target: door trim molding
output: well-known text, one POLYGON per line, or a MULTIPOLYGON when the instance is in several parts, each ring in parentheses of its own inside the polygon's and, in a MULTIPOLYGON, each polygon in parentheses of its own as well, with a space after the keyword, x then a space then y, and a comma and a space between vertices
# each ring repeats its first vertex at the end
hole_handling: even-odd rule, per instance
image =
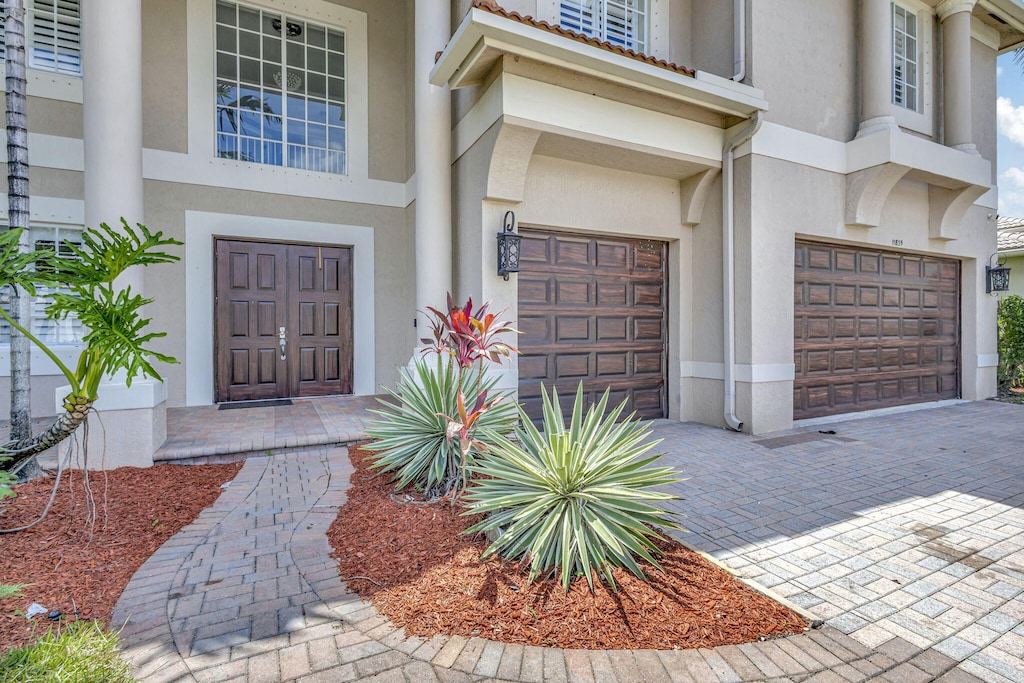
POLYGON ((372 395, 376 393, 375 364, 374 229, 369 227, 195 211, 185 211, 185 346, 186 406, 209 405, 214 404, 214 276, 213 237, 331 244, 353 247, 353 394, 358 395, 372 395))

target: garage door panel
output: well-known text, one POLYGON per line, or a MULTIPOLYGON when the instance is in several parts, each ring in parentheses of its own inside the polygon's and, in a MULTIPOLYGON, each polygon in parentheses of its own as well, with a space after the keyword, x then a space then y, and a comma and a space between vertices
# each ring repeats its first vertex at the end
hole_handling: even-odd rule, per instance
POLYGON ((627 341, 628 337, 628 319, 624 317, 615 317, 613 318, 598 318, 597 323, 597 337, 598 341, 627 341))
POLYGON ((550 283, 548 279, 521 278, 519 284, 519 299, 521 302, 545 304, 549 304, 552 300, 550 290, 550 283))
POLYGON ((597 287, 597 306, 618 305, 623 306, 627 305, 628 299, 627 284, 624 282, 598 282, 597 287))
POLYGON ((529 346, 530 344, 549 343, 553 341, 551 334, 550 322, 548 318, 540 318, 521 315, 517 325, 521 334, 519 342, 521 346, 529 346))
POLYGON ((555 318, 555 326, 557 331, 556 338, 556 342, 566 342, 591 341, 591 318, 572 318, 559 316, 555 318))
POLYGON ((588 305, 592 302, 591 295, 592 281, 588 281, 578 282, 559 280, 556 284, 557 294, 556 301, 557 305, 565 306, 568 305, 588 305))
MULTIPOLYGON (((521 267, 533 264, 547 264, 551 260, 548 241, 544 239, 534 238, 524 235, 520 245, 520 263, 521 267)), ((520 280, 520 288, 522 284, 522 280, 520 280)))
POLYGON ((560 240, 555 243, 555 255, 554 264, 577 270, 584 270, 591 264, 590 247, 590 242, 570 239, 560 240))
POLYGON ((646 417, 665 417, 666 328, 665 243, 637 240, 524 231, 524 243, 532 243, 531 254, 545 258, 521 262, 519 311, 520 347, 529 355, 520 359, 519 392, 527 413, 534 420, 541 418, 540 384, 557 387, 566 412, 571 408, 569 397, 574 394, 578 383, 583 380, 587 401, 597 400, 606 388, 612 391, 611 403, 626 399, 628 412, 636 408, 646 417), (538 281, 550 282, 547 289, 556 293, 556 302, 539 295, 538 281))
POLYGON ((567 379, 585 379, 592 375, 590 354, 564 354, 558 356, 555 360, 556 378, 560 380, 567 379))
POLYGON ((643 283, 641 284, 635 284, 633 288, 633 305, 637 307, 651 307, 661 309, 664 307, 664 297, 663 286, 659 283, 643 283))
POLYGON ((612 269, 624 271, 628 268, 630 255, 627 245, 617 243, 597 242, 596 250, 597 254, 597 267, 601 269, 612 269))
POLYGON ((796 244, 794 295, 794 417, 812 417, 959 396, 959 264, 953 260, 800 242, 796 244))

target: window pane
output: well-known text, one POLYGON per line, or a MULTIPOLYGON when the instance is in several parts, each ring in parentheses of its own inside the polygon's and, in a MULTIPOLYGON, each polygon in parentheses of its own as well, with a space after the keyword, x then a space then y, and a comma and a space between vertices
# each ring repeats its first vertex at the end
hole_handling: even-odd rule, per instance
POLYGON ((217 22, 232 26, 236 25, 236 8, 234 4, 223 2, 218 2, 217 6, 216 17, 217 22))
POLYGON ((240 55, 257 59, 260 59, 260 38, 258 34, 241 31, 238 38, 238 48, 240 55))
POLYGON ((307 23, 301 19, 219 0, 218 15, 222 20, 217 28, 217 153, 219 157, 305 169, 320 172, 344 173, 348 164, 344 154, 346 129, 342 125, 345 121, 345 38, 343 33, 307 23), (314 95, 307 104, 307 94, 314 95))
POLYGON ((260 12, 240 5, 238 8, 239 27, 255 31, 260 31, 260 12))
POLYGON ((217 42, 217 49, 229 52, 233 52, 237 49, 236 44, 236 31, 230 27, 218 26, 216 34, 217 42))

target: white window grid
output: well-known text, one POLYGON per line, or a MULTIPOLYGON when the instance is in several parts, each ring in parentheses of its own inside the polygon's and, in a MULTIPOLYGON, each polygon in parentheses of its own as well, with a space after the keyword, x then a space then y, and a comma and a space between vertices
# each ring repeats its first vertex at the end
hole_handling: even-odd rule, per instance
POLYGON ((647 0, 560 0, 559 22, 564 28, 639 52, 644 52, 647 48, 647 0))
MULTIPOLYGON (((75 76, 82 76, 81 49, 81 0, 34 0, 26 12, 26 48, 27 66, 34 69, 75 76)), ((3 41, 4 15, 0 13, 0 58, 6 57, 3 41)))
POLYGON ((892 100, 894 104, 912 111, 918 111, 918 75, 919 71, 918 42, 918 26, 917 17, 915 13, 893 2, 893 71, 892 100))
POLYGON ((344 32, 278 13, 220 0, 216 9, 216 152, 218 157, 337 174, 347 174, 346 67, 346 38, 344 32))
MULTIPOLYGON (((31 308, 31 323, 29 329, 34 335, 49 346, 81 344, 87 330, 73 314, 62 320, 47 319, 46 308, 52 301, 52 294, 64 290, 58 287, 37 287, 31 308)), ((36 249, 52 249, 59 248, 62 254, 70 254, 71 250, 67 247, 68 242, 80 246, 82 228, 65 226, 33 226, 30 231, 32 243, 36 249)), ((0 304, 9 314, 12 291, 11 285, 5 285, 0 290, 0 304)), ((10 325, 0 317, 0 345, 10 345, 10 325)))

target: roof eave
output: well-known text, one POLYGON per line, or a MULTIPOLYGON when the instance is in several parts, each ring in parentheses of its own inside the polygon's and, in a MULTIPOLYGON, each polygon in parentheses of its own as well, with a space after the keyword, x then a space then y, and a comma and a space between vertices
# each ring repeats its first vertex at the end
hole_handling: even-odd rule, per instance
POLYGON ((698 72, 693 77, 588 44, 478 9, 471 9, 440 56, 431 73, 430 82, 439 86, 447 84, 453 89, 480 85, 485 60, 493 60, 494 51, 526 58, 697 105, 721 114, 746 118, 768 107, 763 91, 703 72, 698 72))

